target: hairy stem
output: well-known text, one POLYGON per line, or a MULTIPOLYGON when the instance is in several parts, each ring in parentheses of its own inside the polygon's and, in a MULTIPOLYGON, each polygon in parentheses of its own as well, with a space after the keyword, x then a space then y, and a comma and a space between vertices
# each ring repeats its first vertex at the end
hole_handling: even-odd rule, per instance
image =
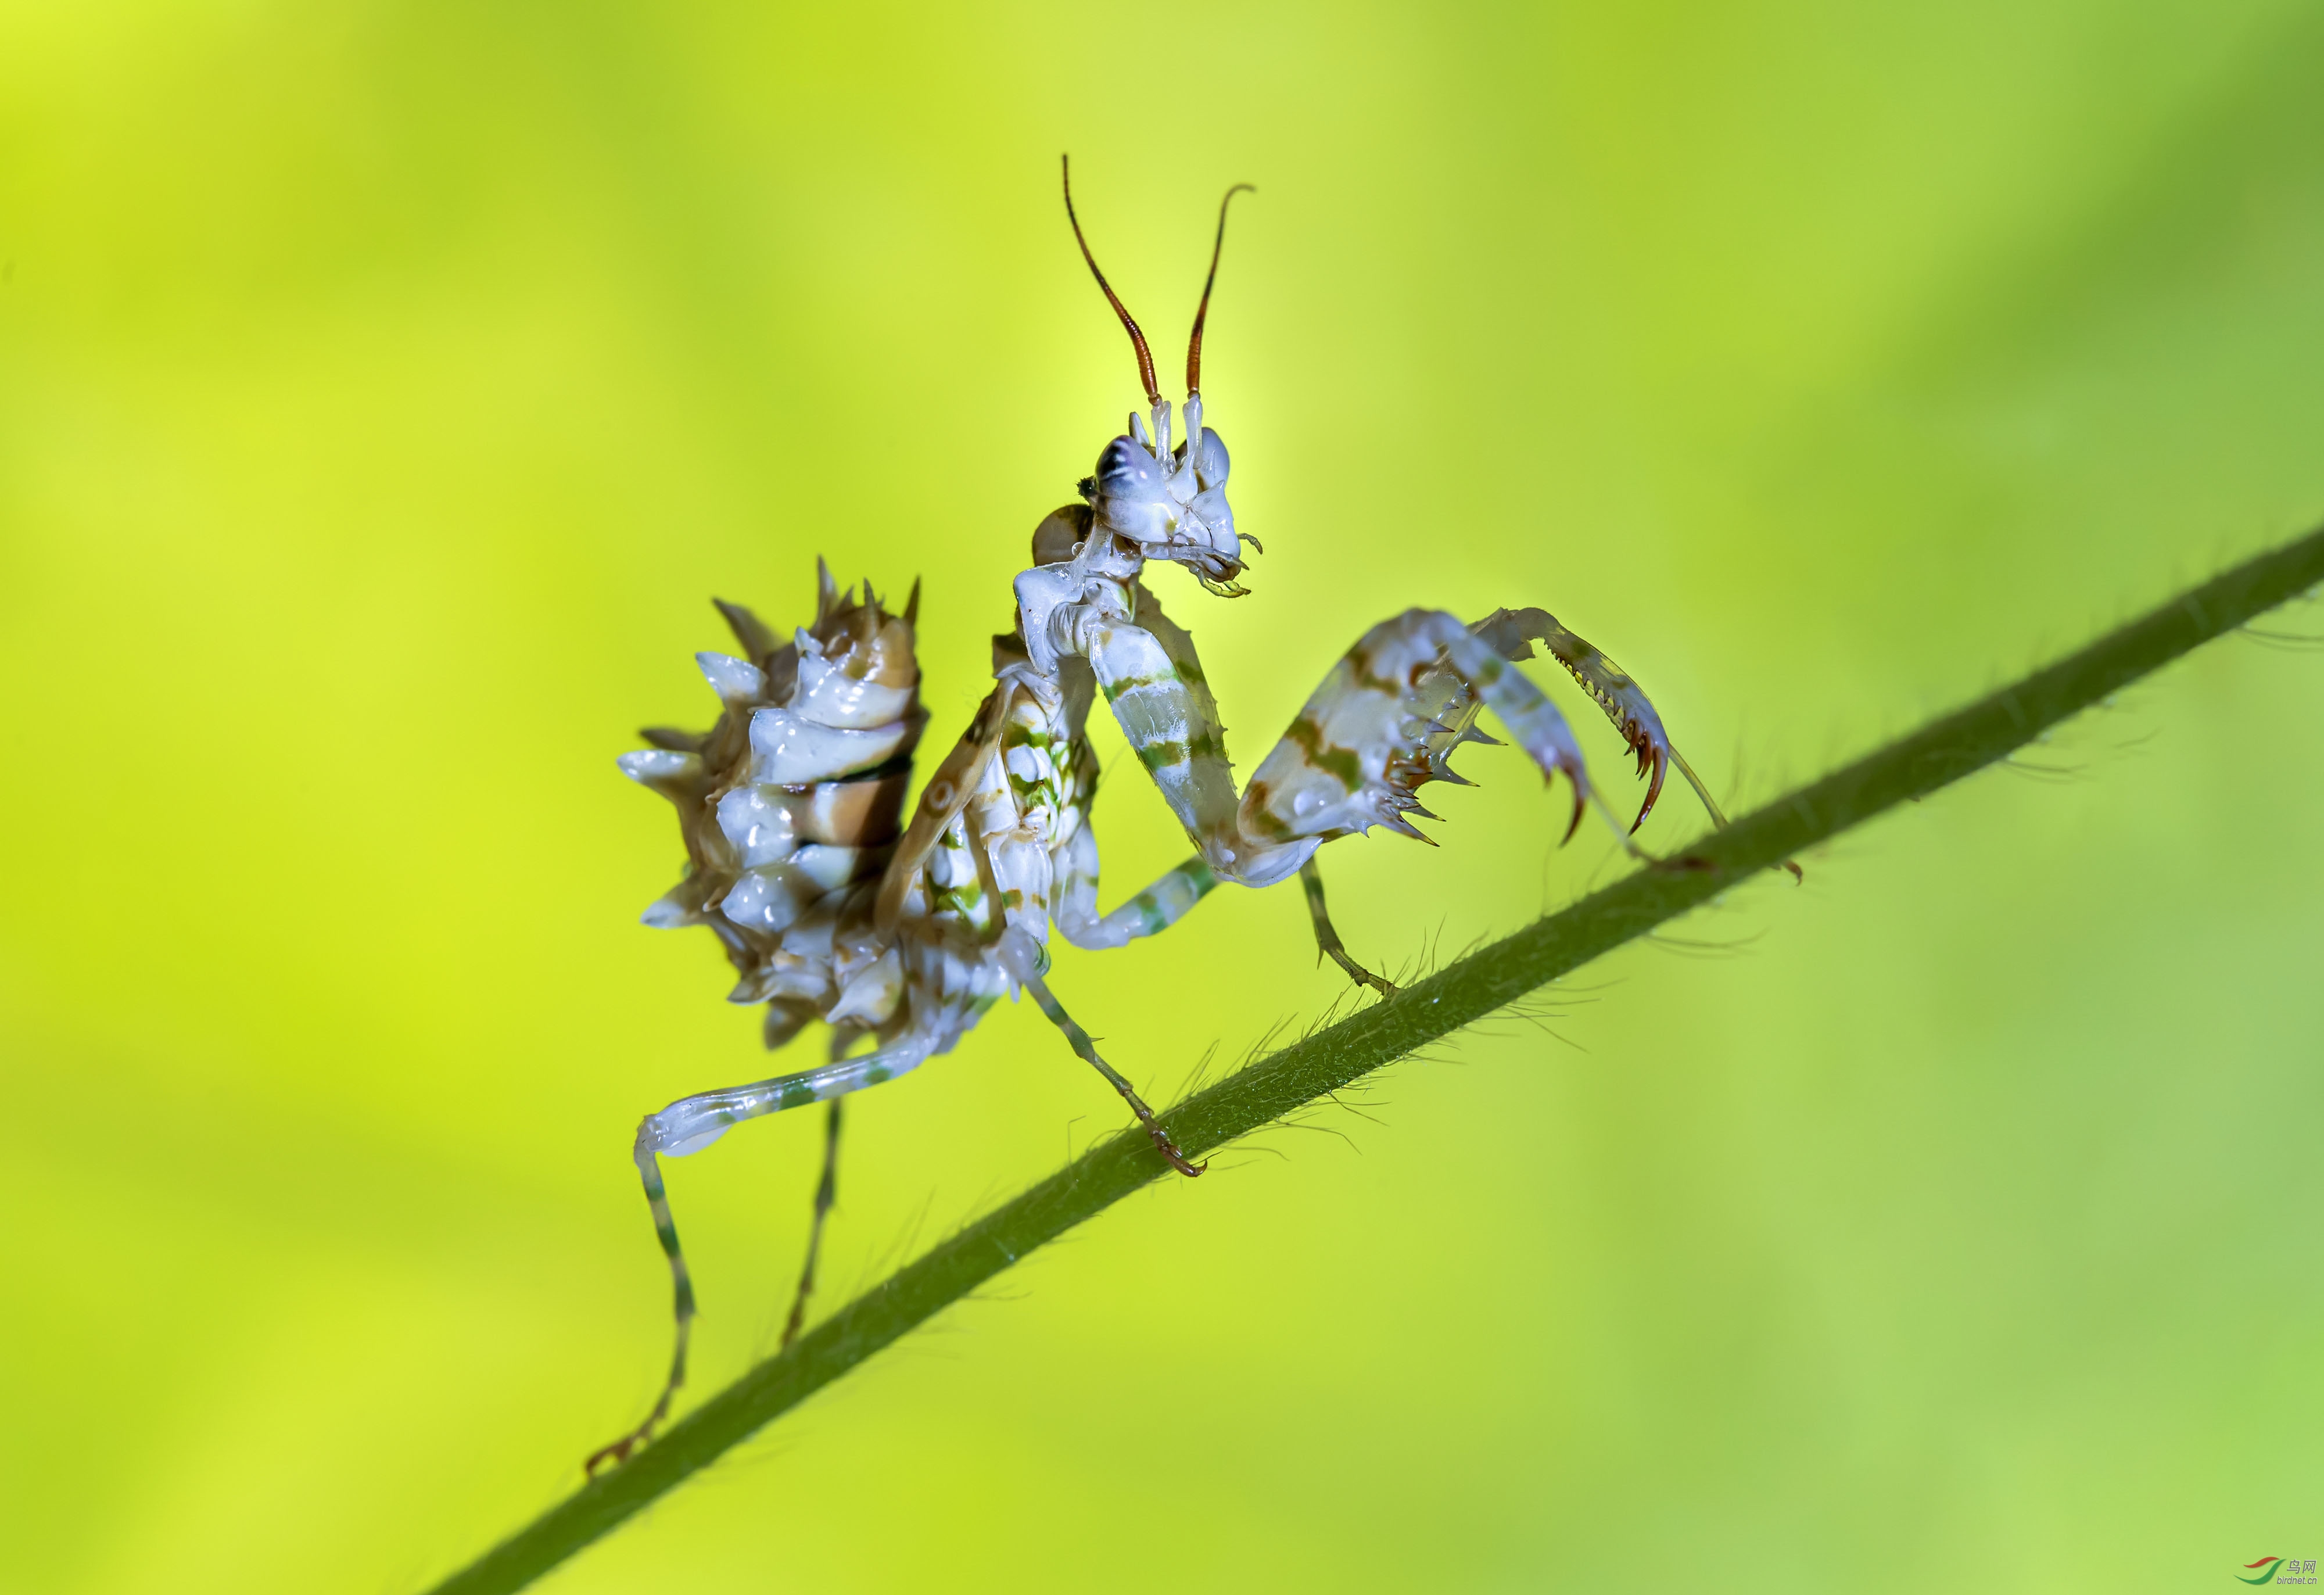
MULTIPOLYGON (((2232 568, 2067 658, 1894 742, 1700 839, 1686 851, 1692 868, 1643 870, 1205 1089, 1159 1117, 1176 1146, 1197 1157, 1340 1089, 1686 912, 1716 894, 1896 805, 1929 794, 2001 758, 2049 728, 2208 641, 2324 581, 2324 530, 2232 568)), ((1170 1171, 1144 1130, 1129 1128, 871 1288, 781 1352, 757 1364, 620 1467, 600 1475, 437 1588, 437 1595, 497 1595, 520 1589, 683 1481, 784 1412, 1044 1244, 1170 1171)))

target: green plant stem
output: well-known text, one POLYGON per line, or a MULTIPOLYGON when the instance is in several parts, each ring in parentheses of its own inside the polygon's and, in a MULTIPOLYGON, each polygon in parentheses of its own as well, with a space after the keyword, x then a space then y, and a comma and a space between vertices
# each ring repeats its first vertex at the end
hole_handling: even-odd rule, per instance
MULTIPOLYGON (((1260 1128, 1468 1024, 1789 858, 1900 803, 1923 797, 1999 759, 2055 724, 2205 642, 2324 581, 2324 530, 2237 566, 2065 659, 1762 807, 1691 845, 1686 866, 1644 869, 1406 989, 1252 1064, 1161 1115, 1176 1145, 1196 1157, 1260 1128)), ((1174 1176, 1143 1130, 1131 1126, 954 1236, 846 1305, 786 1351, 754 1366, 624 1463, 600 1475, 437 1588, 437 1595, 496 1595, 518 1590, 607 1532, 810 1395, 1038 1248, 1156 1179, 1174 1176)))

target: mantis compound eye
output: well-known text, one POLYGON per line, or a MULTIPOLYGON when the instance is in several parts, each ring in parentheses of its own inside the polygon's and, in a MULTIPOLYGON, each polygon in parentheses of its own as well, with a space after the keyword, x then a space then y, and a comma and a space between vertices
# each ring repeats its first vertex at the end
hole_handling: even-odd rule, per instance
POLYGON ((1095 473, 1098 494, 1102 498, 1130 499, 1167 498, 1167 484, 1171 469, 1156 457, 1152 450, 1127 434, 1113 438, 1101 453, 1095 473))
POLYGON ((1132 438, 1124 434, 1112 439, 1102 453, 1094 476, 1096 518, 1112 530, 1150 549, 1169 543, 1176 534, 1181 503, 1170 492, 1172 471, 1132 438))

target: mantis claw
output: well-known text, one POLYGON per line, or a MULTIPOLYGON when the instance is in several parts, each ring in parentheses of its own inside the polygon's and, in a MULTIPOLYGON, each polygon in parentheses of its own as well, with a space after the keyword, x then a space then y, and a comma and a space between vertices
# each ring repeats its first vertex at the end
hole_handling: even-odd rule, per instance
POLYGON ((1562 848, 1571 842, 1580 826, 1586 809, 1586 791, 1582 778, 1574 775, 1572 779, 1572 807, 1569 825, 1559 844, 1562 848))
POLYGON ((1208 1161, 1197 1165, 1185 1157, 1158 1125, 1148 1126, 1150 1136, 1157 1148, 1177 1173, 1186 1177, 1198 1177, 1207 1171, 1208 1161))
POLYGON ((1636 751, 1640 777, 1652 776, 1643 805, 1629 831, 1634 834, 1641 827, 1653 810, 1663 788, 1669 767, 1669 759, 1665 746, 1651 739, 1633 722, 1626 728, 1636 751))

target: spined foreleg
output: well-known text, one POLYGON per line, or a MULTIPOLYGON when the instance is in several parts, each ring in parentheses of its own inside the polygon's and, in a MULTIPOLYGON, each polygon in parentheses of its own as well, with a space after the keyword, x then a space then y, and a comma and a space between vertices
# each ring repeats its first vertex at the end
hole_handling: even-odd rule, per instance
POLYGON ((1327 674, 1285 735, 1256 771, 1237 811, 1237 830, 1245 839, 1278 848, 1360 833, 1377 825, 1425 840, 1406 816, 1430 817, 1414 792, 1432 779, 1461 783, 1448 761, 1464 741, 1490 741, 1473 728, 1479 708, 1489 706, 1545 776, 1566 775, 1573 792, 1569 837, 1589 805, 1596 801, 1627 849, 1637 851, 1597 793, 1572 731, 1554 705, 1505 659, 1497 646, 1443 612, 1413 610, 1372 628, 1327 674))
MULTIPOLYGON (((1599 705, 1635 751, 1640 776, 1650 778, 1646 796, 1631 830, 1634 834, 1654 807, 1668 768, 1674 764, 1702 802, 1715 826, 1723 828, 1729 822, 1701 779, 1673 743, 1642 687, 1607 656, 1539 608, 1499 611, 1474 628, 1509 659, 1530 657, 1526 642, 1537 641, 1561 663, 1599 705)), ((1782 865, 1797 880, 1804 877, 1797 862, 1785 860, 1782 865)))
POLYGON ((1651 812, 1660 794, 1668 769, 1674 763, 1718 826, 1727 823, 1715 800, 1672 742, 1657 712, 1638 684, 1600 650, 1567 629, 1543 609, 1499 610, 1474 629, 1506 659, 1519 659, 1531 657, 1530 642, 1538 641, 1580 684, 1628 743, 1637 760, 1639 775, 1649 779, 1648 791, 1630 831, 1635 832, 1651 812))
MULTIPOLYGON (((1569 838, 1587 807, 1597 807, 1627 852, 1646 858, 1629 836, 1651 810, 1668 767, 1675 764, 1720 824, 1717 805, 1672 744, 1658 715, 1634 679, 1542 610, 1500 611, 1471 629, 1446 613, 1415 609, 1371 629, 1333 668, 1243 792, 1237 792, 1217 712, 1191 642, 1141 591, 1135 618, 1092 613, 1070 627, 1076 650, 1088 660, 1131 746, 1195 844, 1212 878, 1251 885, 1268 885, 1305 865, 1321 842, 1380 826, 1420 837, 1409 816, 1429 817, 1414 791, 1430 779, 1460 782, 1447 761, 1462 742, 1487 739, 1473 728, 1479 709, 1489 707, 1545 775, 1567 777, 1573 795, 1569 838), (1532 641, 1543 641, 1605 711, 1637 756, 1649 792, 1637 818, 1626 827, 1604 803, 1563 715, 1510 661, 1530 656, 1532 641)), ((1093 893, 1070 936, 1091 945, 1117 945, 1145 930, 1116 913, 1098 919, 1093 893)))

